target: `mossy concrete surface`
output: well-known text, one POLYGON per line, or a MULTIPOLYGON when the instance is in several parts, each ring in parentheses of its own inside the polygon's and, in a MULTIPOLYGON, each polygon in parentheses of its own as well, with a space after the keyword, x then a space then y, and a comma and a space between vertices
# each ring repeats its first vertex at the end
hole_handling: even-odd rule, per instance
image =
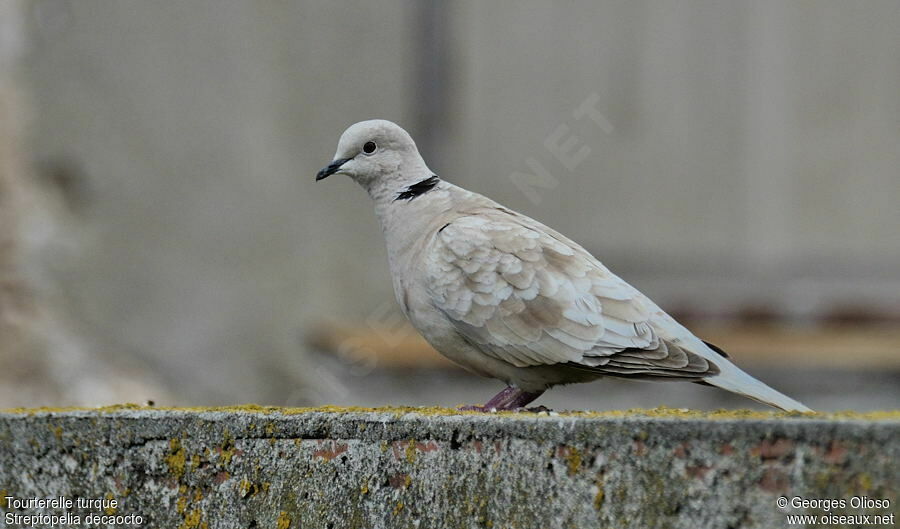
POLYGON ((896 511, 900 471, 900 422, 895 414, 835 417, 780 416, 754 413, 704 416, 665 411, 646 414, 459 414, 446 410, 288 410, 251 407, 197 410, 116 409, 56 411, 20 410, 0 413, 0 510, 3 514, 76 513, 78 509, 16 508, 2 498, 114 498, 118 505, 102 509, 116 515, 140 514, 145 528, 382 528, 721 527, 787 527, 786 515, 805 510, 778 507, 777 498, 844 499, 847 505, 831 513, 885 515, 896 511), (889 501, 890 507, 853 508, 849 501, 856 496, 889 501))

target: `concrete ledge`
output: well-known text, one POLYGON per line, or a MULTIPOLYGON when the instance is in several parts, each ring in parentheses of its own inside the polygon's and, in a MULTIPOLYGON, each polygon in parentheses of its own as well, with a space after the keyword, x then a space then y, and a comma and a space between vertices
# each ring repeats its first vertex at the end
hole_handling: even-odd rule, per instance
POLYGON ((17 509, 3 503, 2 496, 21 498, 107 498, 119 501, 105 513, 142 515, 143 527, 200 528, 503 527, 787 527, 786 514, 806 511, 776 506, 778 496, 845 499, 859 496, 890 501, 890 508, 842 508, 831 513, 885 515, 896 511, 900 471, 900 415, 895 413, 858 417, 786 417, 760 413, 703 415, 664 410, 641 414, 580 414, 552 416, 528 414, 458 414, 445 410, 292 410, 248 407, 216 410, 124 409, 57 411, 21 410, 0 415, 0 513, 67 513, 67 509, 17 509))

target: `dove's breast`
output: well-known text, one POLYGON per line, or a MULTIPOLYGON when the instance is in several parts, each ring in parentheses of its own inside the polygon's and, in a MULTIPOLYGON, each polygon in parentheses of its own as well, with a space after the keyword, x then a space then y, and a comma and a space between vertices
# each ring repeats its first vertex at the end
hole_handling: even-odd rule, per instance
POLYGON ((471 372, 483 376, 500 378, 499 373, 504 366, 500 365, 497 361, 485 355, 461 336, 445 316, 433 306, 426 290, 419 281, 414 281, 399 294, 404 298, 400 305, 405 305, 406 314, 412 325, 433 348, 443 355, 471 372))

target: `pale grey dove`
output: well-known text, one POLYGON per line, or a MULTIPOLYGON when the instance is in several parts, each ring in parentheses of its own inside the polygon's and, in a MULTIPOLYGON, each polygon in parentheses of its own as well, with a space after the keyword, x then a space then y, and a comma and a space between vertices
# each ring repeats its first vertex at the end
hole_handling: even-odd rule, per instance
POLYGON ((576 243, 531 218, 508 209, 487 198, 440 179, 426 165, 409 133, 390 121, 372 120, 354 124, 341 135, 334 160, 317 174, 316 181, 337 173, 349 176, 369 192, 384 234, 396 298, 411 323, 436 350, 473 373, 502 380, 509 386, 478 409, 517 409, 526 405, 554 385, 590 381, 605 376, 658 380, 678 380, 710 384, 785 410, 810 411, 806 406, 776 391, 740 370, 720 349, 696 337, 645 296, 617 276, 576 243))

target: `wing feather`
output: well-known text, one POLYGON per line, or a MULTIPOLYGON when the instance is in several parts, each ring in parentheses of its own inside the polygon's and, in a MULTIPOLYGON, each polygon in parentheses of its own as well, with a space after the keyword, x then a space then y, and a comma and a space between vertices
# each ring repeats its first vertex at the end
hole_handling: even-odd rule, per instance
POLYGON ((449 318, 459 333, 485 353, 519 367, 559 364, 621 376, 652 377, 693 377, 710 376, 716 368, 710 361, 660 336, 651 321, 658 308, 635 289, 609 271, 579 246, 549 229, 504 210, 488 209, 457 218, 436 232, 425 254, 426 285, 433 304, 449 318))

